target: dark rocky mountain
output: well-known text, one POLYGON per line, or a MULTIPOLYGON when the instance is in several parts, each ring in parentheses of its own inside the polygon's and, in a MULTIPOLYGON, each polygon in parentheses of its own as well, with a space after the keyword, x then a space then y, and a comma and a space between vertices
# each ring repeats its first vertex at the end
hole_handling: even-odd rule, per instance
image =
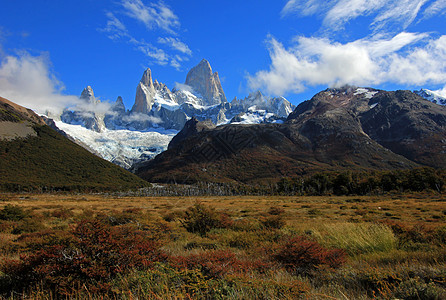
POLYGON ((32 111, 3 98, 0 99, 0 190, 18 191, 16 190, 76 190, 89 191, 122 190, 132 189, 148 185, 144 181, 127 171, 92 154, 46 125, 43 119, 32 111))
POLYGON ((149 181, 166 182, 189 182, 204 181, 227 182, 236 181, 249 183, 276 180, 281 177, 306 174, 317 171, 366 170, 400 169, 416 167, 421 164, 437 167, 446 167, 446 109, 430 102, 409 91, 389 92, 367 88, 346 87, 338 89, 328 89, 317 94, 311 99, 300 104, 283 124, 225 125, 212 128, 193 120, 189 121, 180 135, 175 138, 168 150, 160 154, 153 160, 140 165, 136 169, 137 175, 149 181))

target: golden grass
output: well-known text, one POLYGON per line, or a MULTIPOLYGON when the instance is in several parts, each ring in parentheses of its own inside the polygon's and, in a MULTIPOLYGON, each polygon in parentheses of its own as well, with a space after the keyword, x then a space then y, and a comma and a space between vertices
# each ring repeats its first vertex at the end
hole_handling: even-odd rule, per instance
POLYGON ((197 197, 116 197, 112 195, 69 195, 47 194, 0 194, 0 208, 7 204, 17 205, 40 213, 49 212, 62 208, 72 210, 75 214, 87 210, 98 212, 104 212, 136 208, 161 215, 170 211, 183 210, 198 202, 213 207, 218 211, 226 212, 232 216, 240 218, 259 215, 267 212, 270 207, 277 206, 285 209, 285 218, 290 225, 299 227, 309 222, 313 223, 336 222, 374 222, 384 220, 396 220, 409 224, 426 223, 427 226, 432 225, 446 224, 445 210, 446 206, 446 196, 442 195, 418 194, 397 196, 341 196, 337 197, 323 196, 298 197, 268 196, 197 197))
MULTIPOLYGON (((156 222, 165 222, 172 229, 168 243, 162 247, 171 256, 184 256, 203 253, 217 249, 229 249, 241 259, 262 258, 259 249, 276 245, 278 236, 285 239, 289 236, 304 235, 313 237, 326 247, 339 247, 349 252, 348 264, 337 272, 319 275, 320 284, 309 278, 292 276, 283 269, 272 270, 262 278, 257 275, 249 276, 238 282, 241 295, 252 295, 244 280, 251 280, 265 289, 265 294, 275 290, 267 285, 287 284, 298 280, 312 287, 306 295, 307 299, 369 299, 360 288, 353 285, 355 278, 375 279, 371 282, 377 290, 386 279, 402 274, 407 278, 410 271, 428 279, 431 273, 440 279, 446 271, 444 265, 445 245, 431 244, 429 249, 415 251, 398 248, 397 240, 389 225, 396 221, 409 228, 421 226, 426 230, 439 228, 446 225, 446 195, 422 193, 417 194, 370 196, 355 196, 287 197, 283 196, 185 197, 120 197, 109 194, 78 195, 54 194, 0 194, 0 209, 9 204, 19 206, 25 210, 32 211, 33 215, 40 219, 46 228, 66 229, 80 217, 86 215, 94 216, 99 214, 116 215, 130 210, 139 211, 134 217, 148 226, 156 222), (198 202, 213 208, 218 212, 224 212, 235 222, 231 229, 213 229, 204 236, 188 232, 181 225, 180 219, 183 212, 198 202), (287 224, 283 228, 273 230, 262 228, 261 219, 269 216, 272 207, 281 214, 287 224), (170 218, 169 222, 162 221, 163 218, 170 218), (383 274, 387 276, 382 278, 378 274, 383 274)), ((17 259, 20 253, 14 252, 11 248, 18 236, 6 229, 0 231, 0 261, 9 258, 17 259)), ((164 296, 174 299, 179 296, 166 289, 164 296)), ((135 274, 135 281, 145 277, 140 274, 135 274)))

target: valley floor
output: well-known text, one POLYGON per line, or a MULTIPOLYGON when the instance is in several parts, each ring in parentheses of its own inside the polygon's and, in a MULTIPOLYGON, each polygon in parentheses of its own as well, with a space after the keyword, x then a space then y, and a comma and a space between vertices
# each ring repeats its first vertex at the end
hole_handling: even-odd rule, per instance
POLYGON ((446 196, 435 193, 393 194, 371 196, 271 197, 164 197, 150 198, 103 195, 21 194, 0 194, 0 297, 54 299, 70 297, 80 299, 252 299, 446 299, 446 196))

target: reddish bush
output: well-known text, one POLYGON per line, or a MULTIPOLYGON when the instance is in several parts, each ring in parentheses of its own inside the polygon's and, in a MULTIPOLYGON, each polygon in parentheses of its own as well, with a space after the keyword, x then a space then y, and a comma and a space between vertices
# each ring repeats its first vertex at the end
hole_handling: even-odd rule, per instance
POLYGON ((228 250, 216 250, 214 251, 209 251, 199 254, 195 254, 184 257, 177 257, 172 259, 172 264, 178 268, 183 269, 200 269, 203 274, 212 278, 219 278, 229 273, 245 273, 248 271, 253 271, 264 272, 272 266, 269 262, 261 261, 250 261, 238 259, 232 251, 228 250))
POLYGON ((70 233, 70 238, 63 237, 61 244, 48 243, 45 248, 34 245, 36 250, 33 254, 23 257, 21 262, 9 263, 5 268, 4 272, 9 275, 17 286, 15 288, 25 287, 35 283, 41 283, 46 287, 52 289, 57 293, 67 295, 82 286, 86 286, 90 292, 107 292, 109 287, 108 282, 118 274, 127 272, 131 270, 147 268, 155 261, 163 261, 167 257, 159 248, 159 242, 148 239, 144 232, 131 227, 114 227, 96 220, 83 220, 70 233))
POLYGON ((305 237, 299 237, 289 240, 278 248, 276 253, 273 256, 274 259, 282 264, 290 271, 298 273, 307 273, 320 267, 321 266, 328 266, 332 268, 336 268, 342 265, 346 259, 346 254, 343 250, 337 249, 327 249, 323 247, 317 242, 309 240, 305 237))

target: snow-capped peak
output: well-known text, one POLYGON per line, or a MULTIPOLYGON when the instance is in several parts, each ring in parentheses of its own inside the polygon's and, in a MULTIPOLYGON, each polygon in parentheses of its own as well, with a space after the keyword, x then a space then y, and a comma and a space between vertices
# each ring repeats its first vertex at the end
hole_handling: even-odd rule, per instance
POLYGON ((446 90, 433 91, 428 89, 420 89, 419 91, 415 91, 413 92, 424 98, 434 103, 441 105, 446 105, 446 90))

